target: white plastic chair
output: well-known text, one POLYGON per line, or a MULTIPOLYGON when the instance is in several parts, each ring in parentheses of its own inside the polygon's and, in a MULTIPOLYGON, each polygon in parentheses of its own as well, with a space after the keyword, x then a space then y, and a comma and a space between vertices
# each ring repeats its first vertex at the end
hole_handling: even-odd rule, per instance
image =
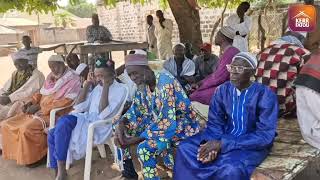
MULTIPOLYGON (((91 164, 92 158, 93 138, 95 128, 100 126, 104 126, 110 124, 112 124, 112 122, 116 117, 120 117, 122 113, 124 107, 129 94, 129 90, 127 86, 125 86, 126 90, 126 95, 122 103, 115 116, 112 117, 107 119, 103 120, 96 121, 90 124, 88 129, 87 144, 86 150, 85 165, 84 176, 84 180, 90 180, 91 164)), ((118 163, 118 156, 114 142, 112 137, 109 137, 105 143, 106 144, 108 144, 114 156, 115 163, 119 164, 118 163)), ((102 158, 106 158, 106 153, 105 149, 104 144, 101 144, 97 145, 100 155, 102 158)))
MULTIPOLYGON (((56 118, 56 114, 60 111, 71 107, 75 104, 72 103, 71 105, 64 107, 54 109, 50 111, 50 117, 49 130, 55 127, 56 118)), ((49 169, 50 165, 50 154, 49 149, 48 147, 47 156, 47 166, 49 169)))

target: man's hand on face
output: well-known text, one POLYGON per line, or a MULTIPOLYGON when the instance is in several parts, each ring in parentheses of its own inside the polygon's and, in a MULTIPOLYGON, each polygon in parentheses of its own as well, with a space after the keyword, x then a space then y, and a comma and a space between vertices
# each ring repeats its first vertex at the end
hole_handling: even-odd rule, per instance
POLYGON ((11 101, 9 97, 7 96, 0 96, 0 104, 2 105, 6 105, 10 103, 11 103, 11 101))
POLYGON ((27 109, 32 105, 32 102, 29 102, 22 107, 22 111, 23 113, 27 113, 27 109))
POLYGON ((213 141, 208 141, 207 143, 200 145, 200 149, 199 147, 198 152, 197 159, 203 163, 207 163, 212 161, 215 160, 221 148, 221 143, 220 141, 212 140, 213 141))
POLYGON ((91 86, 95 86, 96 84, 96 82, 95 77, 93 72, 90 72, 88 75, 87 79, 84 83, 84 87, 88 87, 87 88, 91 86))

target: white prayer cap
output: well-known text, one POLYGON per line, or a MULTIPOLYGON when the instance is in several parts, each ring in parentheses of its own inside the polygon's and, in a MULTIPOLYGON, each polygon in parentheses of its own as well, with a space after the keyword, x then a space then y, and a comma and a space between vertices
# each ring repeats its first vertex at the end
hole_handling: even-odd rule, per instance
POLYGON ((242 59, 246 61, 250 64, 252 68, 256 69, 257 68, 257 64, 258 64, 256 56, 248 52, 241 52, 237 54, 233 57, 232 62, 237 58, 238 58, 242 59))
POLYGON ((60 55, 51 55, 48 61, 51 62, 63 62, 64 64, 64 58, 60 55))
POLYGON ((132 52, 128 54, 136 54, 143 55, 147 56, 147 52, 141 49, 135 49, 131 51, 132 52))
POLYGON ((76 69, 76 74, 79 75, 84 71, 87 66, 86 64, 82 63, 81 64, 80 63, 76 69))
POLYGON ((223 35, 231 39, 234 39, 235 35, 236 37, 236 32, 232 27, 228 26, 225 26, 221 28, 220 31, 223 35))
POLYGON ((176 46, 180 45, 178 46, 181 46, 185 48, 185 45, 182 43, 177 43, 173 48, 173 50, 176 46))
POLYGON ((19 52, 12 53, 11 56, 12 60, 14 61, 23 59, 28 60, 31 58, 27 55, 28 54, 22 51, 17 51, 19 52))

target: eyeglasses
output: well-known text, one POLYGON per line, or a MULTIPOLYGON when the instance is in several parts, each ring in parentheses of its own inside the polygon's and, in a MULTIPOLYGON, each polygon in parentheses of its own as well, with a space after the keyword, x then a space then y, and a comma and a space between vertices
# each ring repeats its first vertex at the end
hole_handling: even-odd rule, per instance
POLYGON ((227 70, 228 72, 232 73, 236 73, 240 74, 245 72, 245 70, 253 70, 253 68, 246 67, 242 66, 235 66, 228 64, 227 66, 226 64, 227 70))

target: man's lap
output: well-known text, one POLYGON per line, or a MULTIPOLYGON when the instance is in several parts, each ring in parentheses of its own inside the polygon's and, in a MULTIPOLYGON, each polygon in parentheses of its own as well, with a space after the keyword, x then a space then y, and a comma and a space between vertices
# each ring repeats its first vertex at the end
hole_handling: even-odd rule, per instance
POLYGON ((267 156, 270 150, 243 150, 239 149, 228 152, 223 154, 219 153, 216 159, 212 163, 204 164, 200 163, 197 159, 198 149, 200 147, 201 139, 201 133, 200 133, 181 142, 178 148, 179 157, 182 157, 184 162, 186 162, 190 168, 199 169, 205 169, 209 167, 218 167, 227 165, 225 164, 233 165, 239 167, 246 167, 251 174, 254 168, 260 164, 267 156))
POLYGON ((65 116, 61 116, 58 120, 56 124, 55 128, 51 129, 49 132, 49 134, 57 133, 57 131, 65 130, 66 128, 64 127, 68 127, 72 129, 74 128, 77 122, 77 117, 72 115, 63 115, 65 116))

